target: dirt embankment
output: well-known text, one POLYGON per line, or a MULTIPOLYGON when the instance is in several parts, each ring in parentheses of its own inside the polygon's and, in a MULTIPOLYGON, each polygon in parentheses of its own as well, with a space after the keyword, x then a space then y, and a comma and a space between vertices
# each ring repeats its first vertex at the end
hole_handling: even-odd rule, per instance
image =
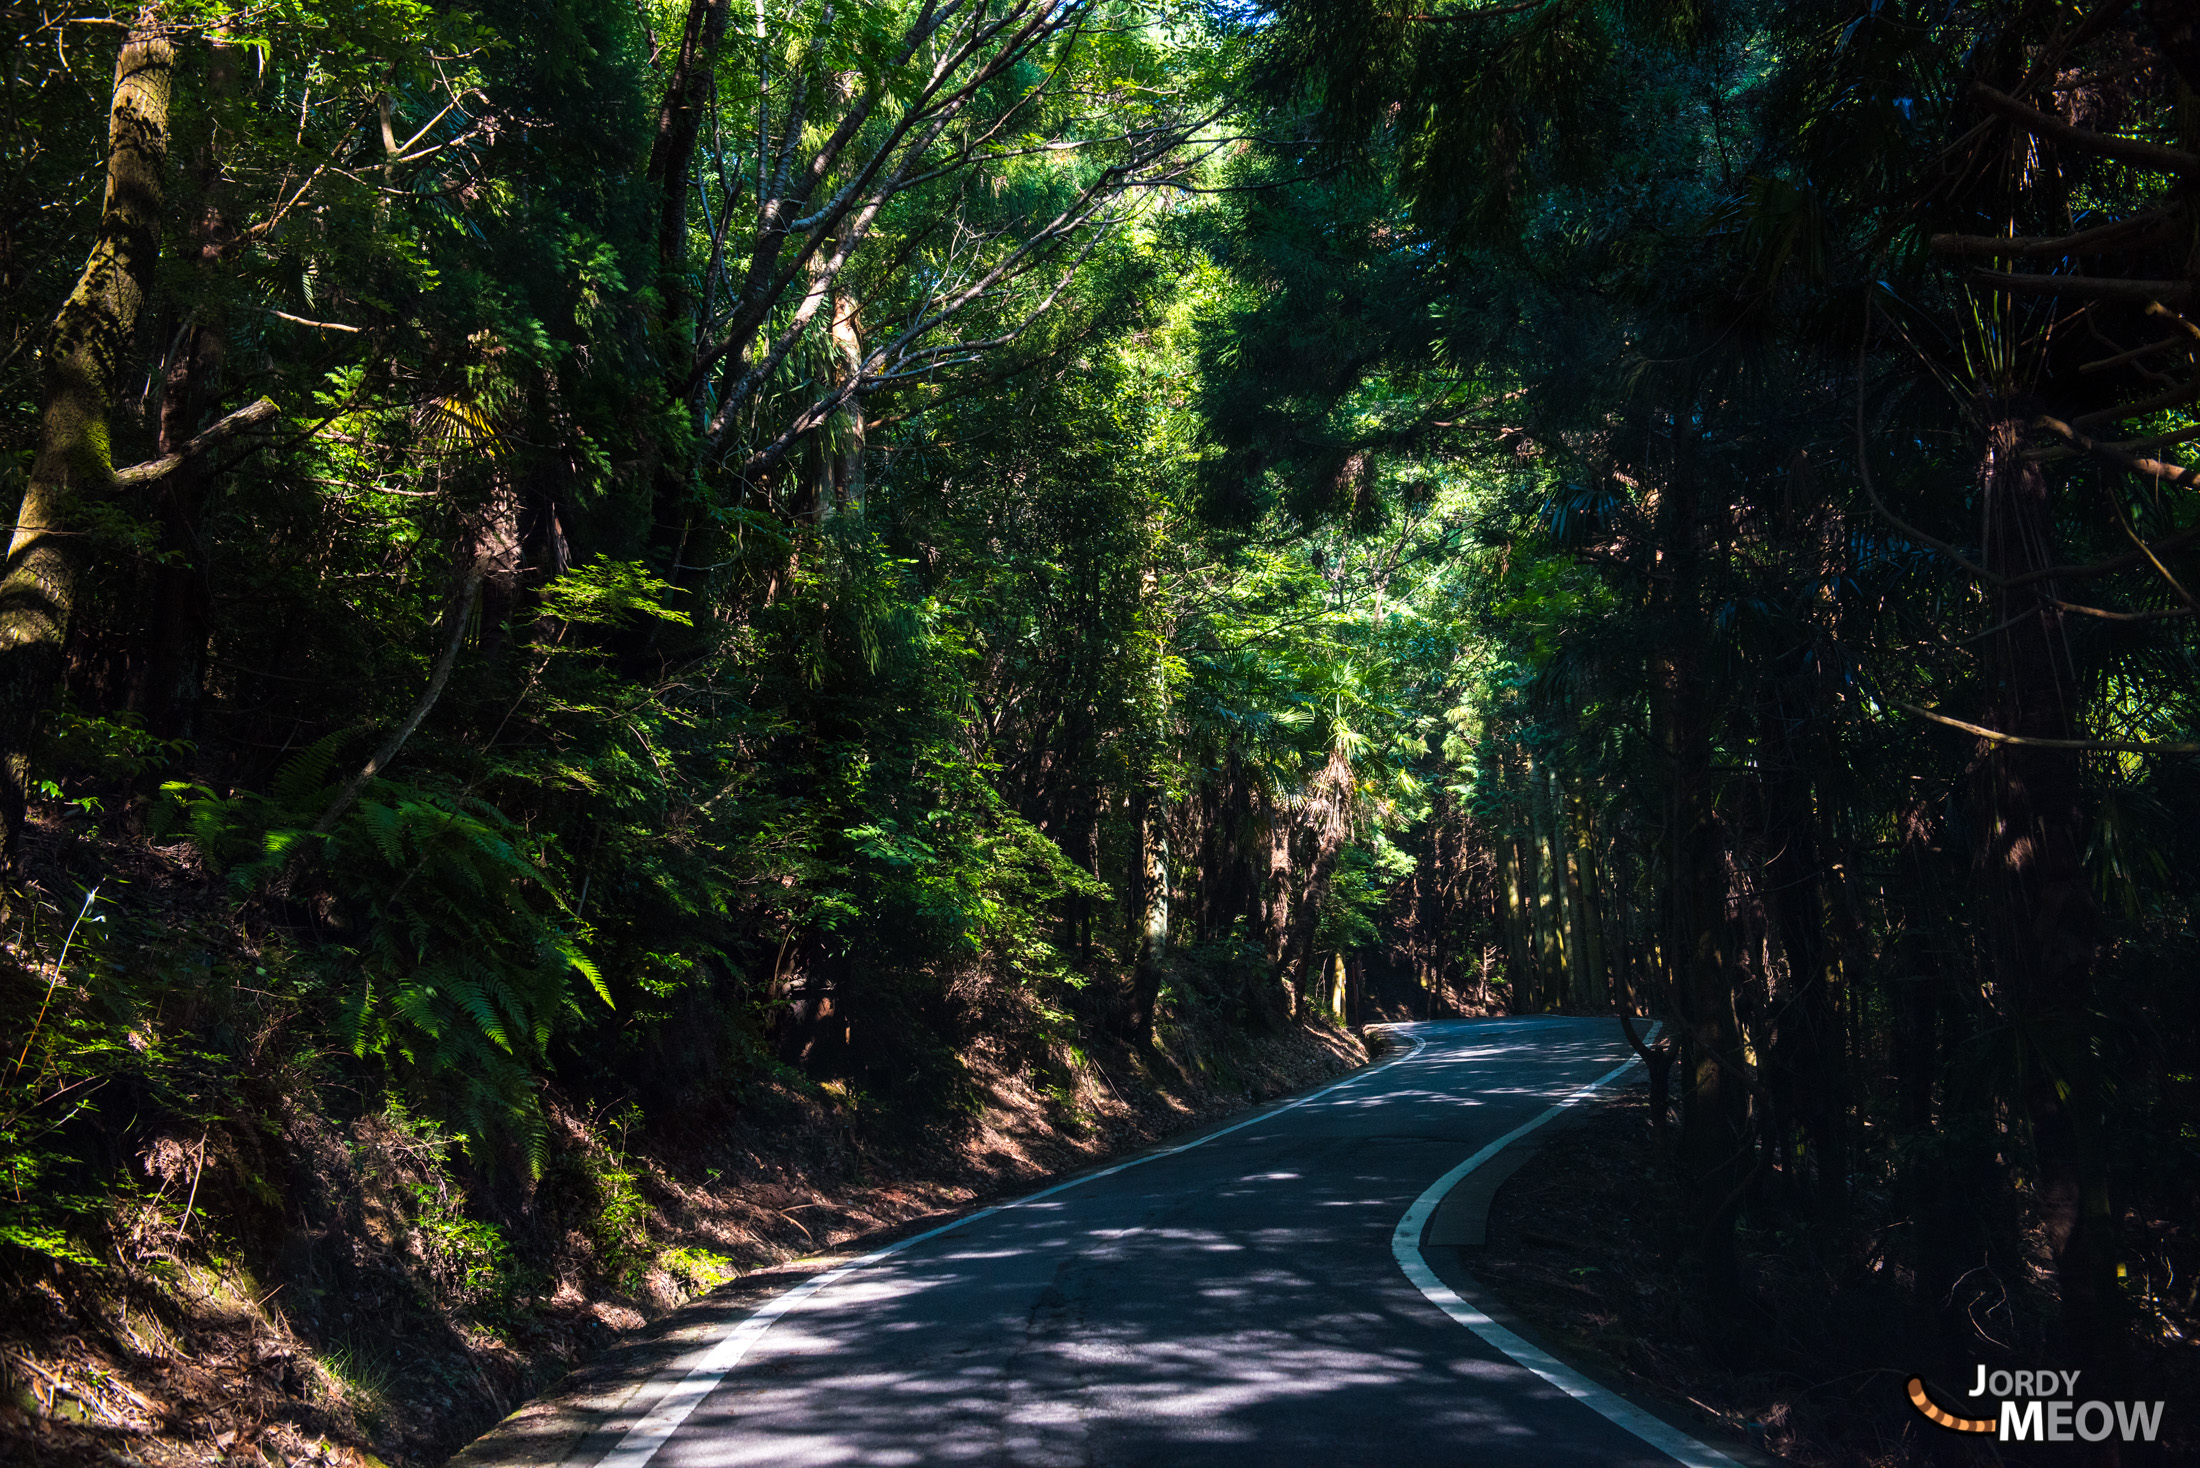
MULTIPOLYGON (((1901 1219, 1890 1214, 1864 1235, 1862 1250, 1826 1251, 1793 1226, 1740 1229, 1743 1298, 1731 1312, 1710 1309, 1702 1283, 1684 1263, 1681 1188, 1650 1121, 1646 1081, 1639 1079, 1587 1106, 1500 1189, 1490 1210, 1486 1245, 1467 1260, 1475 1275, 1553 1351, 1633 1396, 1726 1424, 1772 1455, 1811 1468, 1909 1468, 2022 1461, 2099 1463, 2113 1461, 2081 1446, 2011 1448, 1930 1425, 1908 1403, 1904 1384, 1934 1358, 1902 1274, 1901 1219)), ((2200 1462, 2200 1364, 2191 1292, 2155 1287, 2193 1272, 2173 1265, 2192 1249, 2188 1220, 2133 1221, 2132 1234, 2152 1237, 2147 1256, 2129 1265, 2134 1343, 2110 1397, 2166 1400, 2161 1442, 2116 1445, 2121 1464, 2200 1462)), ((1992 1322, 2019 1346, 1985 1361, 1989 1368, 2050 1365, 2052 1301, 2012 1280, 2006 1318, 1992 1322)), ((1943 1406, 1963 1404, 1953 1375, 1941 1384, 1943 1406)))
POLYGON ((1367 1060, 1358 1040, 1315 1021, 1259 1037, 1191 1019, 1166 1027, 1156 1048, 1064 1047, 1041 1064, 979 1046, 966 1057, 978 1104, 956 1122, 883 1138, 858 1099, 787 1073, 755 1089, 733 1122, 709 1136, 648 1137, 632 1111, 551 1104, 546 1167, 522 1198, 491 1199, 444 1132, 392 1103, 366 1104, 347 1117, 308 1088, 263 1083, 246 1118, 164 1128, 126 1166, 131 1185, 117 1190, 106 1258, 68 1265, 15 1249, 0 1251, 0 1460, 27 1468, 82 1463, 430 1468, 556 1378, 668 1311, 724 1283, 878 1233, 1024 1191, 1039 1181, 1308 1085, 1367 1060))

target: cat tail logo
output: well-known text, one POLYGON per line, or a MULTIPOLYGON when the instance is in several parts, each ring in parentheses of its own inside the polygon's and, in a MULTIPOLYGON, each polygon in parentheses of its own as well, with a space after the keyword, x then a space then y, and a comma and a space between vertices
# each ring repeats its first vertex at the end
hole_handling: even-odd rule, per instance
POLYGON ((1907 1380, 1907 1392, 1910 1400, 1920 1413, 1937 1425, 1949 1430, 1964 1433, 1994 1433, 1999 1423, 1993 1419, 1975 1419, 1960 1417, 1945 1411, 1932 1402, 1928 1395, 1922 1378, 1914 1375, 1907 1380))

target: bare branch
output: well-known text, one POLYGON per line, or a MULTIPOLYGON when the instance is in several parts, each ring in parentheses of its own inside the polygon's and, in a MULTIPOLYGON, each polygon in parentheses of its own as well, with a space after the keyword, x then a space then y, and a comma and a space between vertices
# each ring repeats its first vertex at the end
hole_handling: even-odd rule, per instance
POLYGON ((2042 416, 2035 424, 2061 438, 2078 450, 2107 464, 2149 477, 2159 482, 2190 488, 2200 481, 2199 471, 2149 458, 2133 457, 2117 450, 2115 446, 2098 442, 2067 424, 2050 416, 2042 416))
POLYGON ((133 488, 156 482, 191 460, 198 458, 232 440, 257 429, 280 413, 277 405, 270 399, 264 397, 227 415, 191 439, 176 453, 115 471, 114 480, 118 488, 133 488))
POLYGON ((438 700, 459 655, 483 577, 478 564, 468 570, 457 607, 451 612, 447 642, 432 670, 429 683, 404 721, 400 724, 322 812, 311 830, 323 834, 329 832, 371 779, 389 766, 438 700))
POLYGON ((2200 173, 2200 155, 2156 144, 2109 135, 2078 128, 1984 84, 1974 82, 1968 95, 1990 110, 2016 122, 2036 136, 2155 171, 2189 174, 2200 173))
POLYGON ((2167 536, 2142 546, 2147 555, 2138 550, 2088 564, 2073 564, 2045 567, 2002 579, 1999 584, 2016 587, 2042 581, 2090 579, 2136 568, 2144 563, 2152 554, 2184 547, 2200 539, 2200 525, 2167 536))
POLYGON ((1994 743, 2014 746, 2089 751, 2177 754, 2187 755, 2200 754, 2200 743, 2156 743, 2045 738, 2013 735, 1949 717, 1906 702, 1896 702, 1894 706, 1910 714, 1969 733, 1994 743))
POLYGON ((2083 414, 2071 420, 2072 426, 2081 430, 2127 418, 2158 412, 2166 408, 2178 407, 2200 396, 2200 377, 2193 382, 2182 386, 2174 386, 2151 398, 2083 414))
POLYGON ((2084 300, 2136 304, 2183 302, 2192 299, 2193 283, 2188 280, 2140 280, 2053 274, 2024 274, 1974 269, 1967 278, 1992 289, 2017 294, 2041 294, 2084 300))
POLYGON ((1933 253, 1951 256, 2052 259, 2148 246, 2173 237, 2176 220, 2175 212, 2164 209, 2066 236, 2022 237, 1977 236, 1947 233, 1933 235, 1928 244, 1933 253))
POLYGON ((2173 338, 2166 338, 2121 352, 2113 356, 2079 365, 2079 373, 2084 375, 2106 370, 2140 361, 2183 344, 2173 338))
POLYGON ((2194 615, 2194 610, 2189 607, 2155 609, 2137 612, 2125 612, 2093 607, 2056 599, 2053 604, 2063 612, 2119 623, 2133 623, 2182 618, 2194 615))
POLYGON ((302 317, 270 307, 262 309, 270 316, 314 329, 333 331, 350 334, 363 334, 367 328, 341 323, 321 321, 302 317))

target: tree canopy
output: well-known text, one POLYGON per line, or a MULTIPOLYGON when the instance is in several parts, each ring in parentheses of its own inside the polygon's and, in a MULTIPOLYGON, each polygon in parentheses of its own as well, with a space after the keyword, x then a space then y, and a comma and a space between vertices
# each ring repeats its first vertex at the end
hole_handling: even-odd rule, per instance
POLYGON ((139 1118, 191 1105, 277 1015, 307 1085, 399 1098, 458 1134, 488 1189, 543 1168, 545 1094, 632 1097, 653 1121, 735 1111, 764 1076, 838 1085, 888 1127, 952 1126, 978 1045, 1072 1065, 1093 1037, 1146 1046, 1193 1012, 1254 1033, 1318 1011, 1352 1022, 1499 1010, 1613 1013, 1645 1055, 1688 1210, 1673 1235, 1715 1310, 1754 1320, 1736 1236, 1777 1233, 1833 1293, 1889 1304, 1937 1360, 2040 1343, 2136 1369, 2166 1337, 2154 1290, 2200 1187, 2192 889, 2200 800, 2194 438, 2200 438, 2200 37, 2169 1, 1701 3, 1088 0, 559 0, 537 6, 16 2, 5 67, 0 466, 17 522, 0 591, 0 807, 20 970, 5 978, 0 1240, 51 1259, 91 1258, 103 1186, 139 1118))

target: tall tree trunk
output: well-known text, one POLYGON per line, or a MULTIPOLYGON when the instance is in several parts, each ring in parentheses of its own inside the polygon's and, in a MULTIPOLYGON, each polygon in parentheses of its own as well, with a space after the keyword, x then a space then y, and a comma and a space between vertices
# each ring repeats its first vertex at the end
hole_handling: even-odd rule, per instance
MULTIPOLYGON (((1101 795, 1095 786, 1074 788, 1068 797, 1069 813, 1063 848, 1091 877, 1100 878, 1099 832, 1101 795)), ((1072 894, 1064 900, 1068 942, 1082 962, 1091 958, 1095 901, 1092 897, 1081 892, 1072 894)))
POLYGON ((1567 925, 1567 884, 1564 846, 1557 834, 1558 823, 1552 775, 1545 769, 1533 768, 1534 801, 1531 807, 1536 829, 1537 864, 1541 876, 1536 895, 1543 949, 1539 956, 1539 991, 1537 1009, 1545 1011, 1565 1005, 1569 956, 1567 925))
MULTIPOLYGON (((645 178, 657 204, 656 259, 658 292, 663 304, 658 321, 666 392, 683 403, 696 430, 702 427, 703 400, 687 386, 694 363, 698 303, 691 290, 687 265, 689 204, 696 185, 694 164, 701 128, 715 89, 716 59, 729 19, 730 0, 689 0, 680 47, 659 106, 645 178)), ((666 580, 682 591, 690 589, 697 576, 687 566, 709 564, 710 556, 691 553, 703 515, 694 500, 695 465, 685 444, 666 444, 653 454, 649 550, 666 580)), ((659 619, 646 619, 616 639, 623 663, 638 671, 655 658, 666 624, 659 619)))
POLYGON ((1903 901, 1893 904, 1899 932, 1894 944, 1896 968, 1892 990, 1894 1017, 1893 1056, 1898 1103, 1897 1119, 1905 1135, 1922 1136, 1932 1129, 1934 1118, 1934 1084, 1938 1067, 1938 1026, 1940 966, 1925 924, 1933 885, 1930 863, 1933 821, 1930 804, 1922 798, 1910 802, 1899 816, 1903 901))
POLYGON ((1666 869, 1664 944, 1681 1047, 1682 1124, 1678 1155, 1689 1189, 1688 1207, 1696 1251, 1712 1296, 1721 1305, 1731 1305, 1740 1291, 1734 1231, 1743 1192, 1753 1171, 1744 1127, 1746 1092, 1733 990, 1735 960, 1726 915, 1726 841, 1711 791, 1712 699, 1704 650, 1709 640, 1707 540, 1694 461, 1697 432, 1689 406, 1673 412, 1673 463, 1659 498, 1657 540, 1669 574, 1659 592, 1664 630, 1653 664, 1652 722, 1664 778, 1666 869))
POLYGON ((1501 838, 1498 849, 1502 885, 1500 895, 1502 924, 1507 946, 1507 972, 1511 981, 1512 1007, 1517 1011, 1524 1008, 1522 997, 1532 983, 1532 936, 1526 911, 1527 887, 1523 871, 1523 847, 1518 837, 1501 838))
POLYGON ((1602 883, 1599 873, 1594 825, 1580 799, 1570 801, 1575 839, 1574 886, 1580 918, 1577 950, 1580 960, 1575 995, 1576 1003, 1597 1012, 1608 1005, 1609 988, 1604 927, 1602 883))
POLYGON ((1569 824, 1561 833, 1563 856, 1561 871, 1566 938, 1566 987, 1562 1008, 1583 1003, 1588 982, 1584 941, 1587 925, 1587 913, 1582 872, 1582 855, 1569 824))
POLYGON ((1308 839, 1309 857, 1301 883, 1293 898, 1290 940, 1286 948, 1291 972, 1300 980, 1302 994, 1313 993, 1318 981, 1310 964, 1322 910, 1343 845, 1351 830, 1354 787, 1351 768, 1342 755, 1334 751, 1325 767, 1310 784, 1304 809, 1309 819, 1308 839))
POLYGON ((1281 974, 1285 972, 1291 959, 1294 910, 1293 901, 1291 856, 1293 824, 1287 814, 1271 807, 1270 811, 1264 885, 1264 927, 1270 964, 1281 974))
POLYGON ((1673 657, 1661 673, 1661 745, 1668 771, 1669 882, 1666 942, 1683 1036, 1681 1160, 1689 1181, 1692 1222, 1706 1277, 1716 1295, 1730 1296, 1739 1288, 1733 1229, 1746 1176, 1740 1046, 1732 992, 1733 955, 1725 912, 1724 835, 1711 802, 1707 735, 1695 696, 1693 658, 1673 657))
POLYGON ((1133 938, 1135 949, 1132 1001, 1127 1026, 1129 1037, 1141 1044, 1150 1044, 1154 1037, 1156 1011, 1170 935, 1169 845, 1166 826, 1159 818, 1149 795, 1141 786, 1132 797, 1133 846, 1131 854, 1133 938))
POLYGON ((1544 876, 1538 840, 1532 823, 1517 839, 1522 892, 1521 914, 1527 949, 1527 962, 1514 993, 1514 1007, 1517 1012, 1536 1012, 1542 1007, 1543 973, 1546 960, 1545 915, 1543 909, 1544 876))
MULTIPOLYGON (((862 393, 858 387, 834 410, 821 431, 827 447, 831 474, 831 508, 834 513, 859 516, 863 513, 866 491, 867 424, 862 393)), ((864 355, 858 301, 844 289, 835 293, 829 325, 836 382, 844 385, 860 377, 864 355)))
POLYGON ((2002 1267, 2017 1267, 2011 1198, 1997 1164, 1996 1099, 1977 1066, 1949 1066, 1943 1059, 1979 1042, 1965 1033, 1977 1010, 1961 996, 1980 987, 1959 981, 1942 952, 1960 947, 1938 924, 1960 907, 1936 876, 1933 847, 1946 836, 1934 829, 1934 802, 1920 798, 1901 813, 1901 860, 1892 908, 1901 927, 1895 943, 1893 1054, 1904 1165, 1894 1178, 1899 1210, 1916 1221, 1914 1301, 1939 1341, 1939 1360, 1952 1368, 1974 1359, 1981 1344, 1978 1326, 2000 1293, 1994 1277, 2002 1267), (1947 1085, 1944 1106, 1934 1106, 1936 1081, 1947 1085))
MULTIPOLYGON (((154 617, 144 707, 150 729, 164 738, 194 740, 211 618, 211 594, 199 526, 209 475, 202 459, 184 461, 158 483, 157 503, 162 555, 154 573, 154 617)), ((164 457, 182 454, 208 404, 217 396, 223 357, 223 334, 215 325, 197 324, 190 326, 164 380, 158 452, 164 457)))
MULTIPOLYGON (((160 480, 156 497, 162 552, 156 569, 144 709, 151 730, 167 739, 195 740, 213 608, 206 549, 199 528, 212 475, 202 457, 192 457, 160 480)), ((219 306, 194 306, 163 380, 158 450, 162 457, 180 456, 221 394, 228 332, 219 306)), ((193 267, 203 281, 221 261, 234 238, 226 215, 221 131, 217 128, 203 145, 195 168, 204 202, 190 231, 193 267)), ((205 91, 211 102, 224 104, 236 94, 244 51, 224 27, 209 34, 205 91)))
POLYGON ((1695 680, 1688 660, 1676 659, 1667 671, 1662 744, 1669 772, 1670 873, 1667 948, 1673 970, 1685 1057, 1682 1081, 1683 1119, 1680 1152, 1690 1186, 1692 1218, 1702 1264, 1715 1295, 1731 1296, 1738 1288, 1738 1261, 1734 1252, 1734 1226, 1748 1170, 1743 1122, 1744 1088, 1740 1081, 1742 1058, 1732 992, 1733 955, 1725 912, 1724 833, 1716 817, 1709 790, 1708 731, 1702 727, 1697 700, 1686 691, 1695 680))
POLYGON ((1803 772, 1810 767, 1809 753, 1796 735, 1808 715, 1775 704, 1767 711, 1762 743, 1763 794, 1766 810, 1766 905, 1787 961, 1791 991, 1776 1023, 1771 1049, 1786 1111, 1801 1123, 1812 1150, 1814 1199, 1821 1222, 1838 1226, 1846 1211, 1848 1171, 1844 1047, 1831 974, 1838 960, 1826 938, 1827 901, 1809 782, 1803 772))
POLYGON ((673 381, 684 384, 693 361, 689 316, 694 307, 686 272, 687 224, 690 193, 696 186, 693 167, 702 121, 715 87, 715 62, 728 22, 730 0, 690 0, 677 59, 661 100, 644 182, 656 193, 658 212, 656 249, 659 285, 663 295, 667 324, 691 349, 675 355, 673 381))
POLYGON ((82 536, 74 533, 82 500, 111 493, 114 480, 110 427, 157 260, 169 135, 169 107, 175 51, 158 7, 141 9, 118 57, 110 104, 110 138, 104 201, 97 237, 79 281, 57 314, 47 343, 40 438, 0 584, 0 846, 12 866, 26 810, 30 754, 41 717, 56 691, 84 556, 82 536))
MULTIPOLYGON (((2035 1196, 2060 1288, 2064 1329, 2077 1359, 2097 1360, 2113 1337, 2113 1221, 2095 1137, 2097 1082, 2088 1045, 2087 997, 2097 943, 2097 914, 2083 865, 2085 810, 2079 757, 2074 751, 1994 744, 1980 762, 1986 831, 1979 855, 1991 972, 2022 1051, 2021 1102, 2028 1117, 2039 1170, 2035 1196)), ((2072 738, 2079 693, 2054 585, 2037 581, 1997 589, 1989 654, 1992 728, 2022 737, 2072 738)), ((1982 479, 1986 568, 2012 578, 2054 563, 2056 544, 2048 486, 2040 466, 2023 455, 2025 414, 2010 408, 1990 426, 1982 479)))

